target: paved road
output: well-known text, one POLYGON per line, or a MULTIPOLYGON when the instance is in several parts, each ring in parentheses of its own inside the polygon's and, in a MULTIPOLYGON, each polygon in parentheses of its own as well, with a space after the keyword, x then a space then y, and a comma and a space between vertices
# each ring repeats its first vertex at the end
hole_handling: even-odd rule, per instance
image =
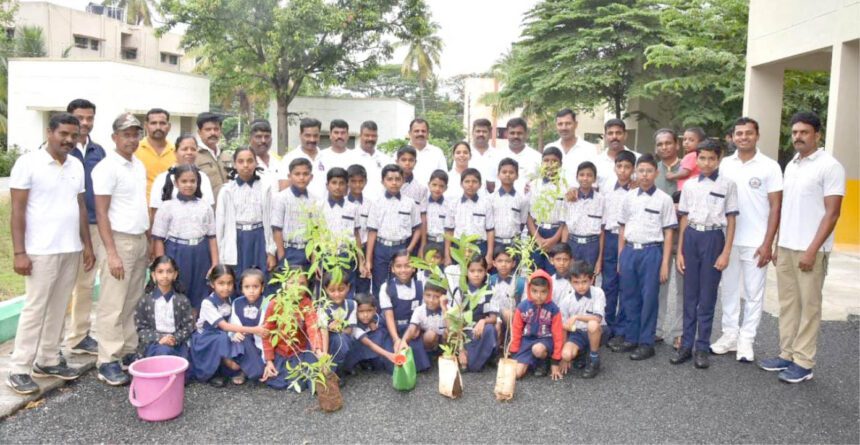
MULTIPOLYGON (((814 381, 792 386, 778 382, 775 374, 764 372, 752 365, 736 363, 733 357, 715 357, 710 370, 702 371, 689 366, 675 367, 668 364, 669 346, 659 346, 657 358, 641 363, 632 362, 620 354, 604 353, 605 371, 593 381, 568 377, 560 383, 532 377, 518 384, 515 400, 500 404, 493 399, 494 372, 465 375, 465 396, 453 402, 436 393, 436 372, 420 376, 417 389, 410 393, 398 393, 391 388, 389 379, 381 375, 362 375, 350 380, 344 391, 346 407, 340 413, 328 414, 317 411, 315 401, 307 394, 278 392, 258 387, 232 387, 220 390, 199 383, 187 387, 185 414, 170 423, 149 424, 138 420, 126 399, 127 389, 107 388, 90 375, 49 397, 43 407, 22 411, 0 423, 0 443, 42 442, 193 442, 198 443, 279 441, 288 443, 459 442, 569 443, 574 442, 648 443, 685 442, 778 443, 860 443, 860 427, 858 355, 858 322, 825 322, 814 381)), ((776 320, 765 314, 756 353, 772 353, 776 348, 776 320)))

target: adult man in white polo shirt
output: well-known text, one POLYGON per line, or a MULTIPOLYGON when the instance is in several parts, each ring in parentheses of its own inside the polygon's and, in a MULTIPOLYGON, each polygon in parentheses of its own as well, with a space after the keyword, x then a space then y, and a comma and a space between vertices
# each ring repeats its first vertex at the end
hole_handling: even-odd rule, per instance
POLYGON ((358 148, 354 150, 358 164, 363 166, 367 174, 367 184, 363 192, 363 199, 368 199, 374 202, 383 196, 384 189, 381 180, 381 171, 385 166, 394 162, 391 156, 379 150, 376 146, 378 139, 378 125, 373 121, 369 120, 362 123, 360 127, 358 148))
POLYGON ((500 150, 494 147, 489 144, 493 128, 491 122, 487 119, 480 118, 474 121, 472 127, 472 136, 471 157, 469 165, 479 170, 484 181, 486 191, 490 194, 494 192, 497 179, 498 165, 501 160, 499 157, 500 150))
POLYGON ((429 179, 434 170, 440 169, 447 172, 448 170, 448 163, 442 149, 429 143, 429 123, 425 120, 421 118, 415 118, 410 122, 409 129, 409 135, 410 145, 414 147, 417 153, 416 164, 413 171, 414 179, 421 185, 426 187, 429 183, 429 179))
POLYGON ((822 289, 828 266, 828 258, 833 246, 833 230, 839 218, 842 199, 845 193, 845 170, 830 153, 819 147, 821 123, 817 114, 802 112, 791 117, 791 135, 796 154, 786 167, 784 177, 784 191, 781 212, 781 223, 778 240, 778 254, 773 256, 776 263, 779 303, 779 334, 780 352, 778 356, 760 362, 759 367, 769 371, 780 371, 779 379, 790 384, 812 379, 821 317, 822 289))
POLYGON ((19 318, 7 384, 14 391, 21 394, 31 394, 39 391, 39 386, 31 379, 31 373, 38 377, 56 377, 66 380, 76 379, 81 371, 67 367, 60 359, 60 343, 62 339, 65 311, 75 283, 83 252, 84 269, 91 270, 94 262, 84 195, 85 187, 83 164, 67 155, 73 150, 80 131, 79 121, 69 113, 60 113, 51 118, 47 132, 47 140, 43 148, 23 155, 16 161, 11 173, 10 184, 12 204, 11 217, 15 272, 25 277, 26 299, 19 318))
POLYGON ((99 232, 103 245, 98 254, 102 266, 100 278, 101 287, 99 304, 97 308, 95 325, 99 337, 98 378, 110 385, 116 386, 128 383, 129 378, 122 370, 134 360, 138 339, 133 317, 136 305, 143 293, 148 257, 148 237, 149 221, 146 196, 146 171, 139 159, 133 155, 140 141, 142 125, 130 112, 119 116, 113 123, 112 139, 116 150, 109 151, 104 160, 97 165, 92 174, 96 205, 96 215, 99 232))
POLYGON ((774 242, 779 225, 783 183, 782 172, 777 162, 761 153, 756 146, 759 136, 759 125, 754 119, 743 117, 735 121, 733 135, 738 147, 734 154, 723 159, 720 165, 720 173, 737 184, 739 213, 737 220, 734 241, 728 266, 723 272, 721 292, 722 306, 722 336, 711 345, 711 352, 718 355, 737 350, 736 359, 742 362, 752 362, 754 358, 753 346, 763 307, 768 264, 771 259, 774 242), (741 293, 744 293, 743 326, 740 325, 741 293))
POLYGON ((302 118, 299 124, 299 128, 300 146, 288 152, 284 155, 278 168, 279 184, 279 189, 283 190, 290 186, 289 175, 289 165, 295 158, 304 158, 310 160, 312 167, 312 179, 308 187, 308 191, 313 195, 317 197, 322 197, 326 196, 325 192, 326 180, 325 168, 320 155, 321 151, 318 146, 321 129, 321 122, 314 118, 302 118))
POLYGON ((522 118, 516 117, 509 120, 506 124, 506 136, 508 143, 508 148, 500 150, 499 156, 499 161, 505 158, 510 158, 518 162, 519 168, 518 177, 513 186, 517 192, 528 193, 526 186, 532 180, 538 177, 542 159, 541 153, 527 145, 528 131, 528 127, 526 121, 522 118))
POLYGON ((578 166, 583 162, 589 161, 594 162, 600 152, 596 145, 590 143, 576 136, 577 123, 575 112, 568 108, 564 108, 556 113, 556 127, 559 139, 547 145, 559 148, 563 154, 562 170, 565 178, 570 186, 575 186, 577 183, 576 179, 578 166))
POLYGON ((614 118, 607 121, 604 125, 604 140, 607 148, 599 155, 595 158, 594 163, 597 168, 598 186, 601 190, 611 190, 615 183, 615 158, 618 153, 622 151, 629 151, 633 153, 638 160, 640 154, 627 148, 625 144, 627 139, 626 126, 623 120, 614 118))

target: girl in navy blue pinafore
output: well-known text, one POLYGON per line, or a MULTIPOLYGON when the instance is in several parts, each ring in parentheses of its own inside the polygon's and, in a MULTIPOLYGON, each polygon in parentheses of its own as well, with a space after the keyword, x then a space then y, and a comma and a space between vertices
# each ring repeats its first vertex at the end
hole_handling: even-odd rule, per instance
POLYGON ((327 331, 328 343, 327 353, 331 355, 337 374, 342 376, 345 369, 345 364, 353 344, 352 331, 356 323, 356 302, 352 299, 347 299, 351 288, 347 273, 344 272, 340 281, 335 281, 330 272, 324 275, 322 281, 322 287, 328 300, 319 310, 318 316, 321 329, 327 331))
MULTIPOLYGON (((386 327, 390 336, 386 349, 391 352, 397 352, 408 346, 402 343, 401 338, 408 328, 413 312, 423 301, 423 284, 415 276, 415 270, 409 263, 409 251, 402 249, 394 254, 391 264, 391 277, 381 286, 379 294, 380 308, 384 317, 386 327)), ((417 338, 407 343, 412 350, 416 368, 420 372, 430 368, 430 361, 421 338, 417 338)))
POLYGON ((376 371, 384 370, 389 373, 393 372, 394 354, 384 348, 391 343, 387 330, 383 325, 379 316, 375 300, 371 295, 364 293, 357 293, 354 298, 356 306, 356 323, 352 330, 353 344, 346 359, 345 370, 350 373, 358 366, 365 370, 376 371))
MULTIPOLYGON (((249 268, 242 273, 239 279, 239 288, 242 295, 233 301, 230 323, 250 327, 260 326, 262 313, 262 294, 265 287, 265 274, 257 268, 249 268)), ((231 354, 242 369, 242 374, 233 378, 237 384, 246 379, 256 380, 263 376, 264 365, 260 338, 255 335, 245 335, 241 333, 231 333, 231 354)))
POLYGON ((238 376, 241 372, 241 367, 234 359, 229 332, 237 332, 249 336, 253 335, 266 336, 269 332, 261 326, 246 327, 228 322, 232 314, 232 307, 228 300, 235 292, 235 276, 231 267, 223 265, 214 267, 209 277, 210 284, 214 288, 214 292, 202 302, 197 325, 197 332, 193 333, 191 342, 192 376, 199 381, 209 381, 213 386, 222 387, 226 384, 226 378, 238 376))
POLYGON ((143 357, 169 355, 178 356, 190 361, 189 342, 194 330, 194 317, 189 299, 182 294, 182 286, 177 277, 179 272, 176 262, 168 256, 158 256, 149 267, 150 278, 144 290, 145 294, 140 300, 137 305, 134 319, 139 339, 138 352, 143 357))
POLYGON ((234 169, 231 175, 231 181, 223 186, 218 194, 215 219, 216 223, 215 229, 221 263, 233 266, 237 274, 241 275, 247 268, 256 267, 262 270, 267 278, 264 282, 268 283, 268 272, 275 267, 275 246, 272 236, 270 220, 270 189, 264 185, 257 173, 256 156, 249 147, 241 147, 235 151, 233 157, 234 169))
MULTIPOLYGON (((472 318, 475 323, 473 327, 467 330, 467 335, 469 339, 459 357, 460 366, 471 372, 480 372, 491 357, 495 354, 498 344, 498 340, 496 328, 496 323, 499 310, 490 288, 472 312, 472 318)), ((468 264, 467 279, 468 293, 473 295, 487 285, 487 264, 485 258, 480 255, 474 255, 468 264)), ((466 297, 460 289, 456 289, 454 295, 455 302, 459 303, 466 297)))
POLYGON ((199 170, 192 164, 181 164, 170 169, 162 193, 163 202, 156 213, 151 231, 155 256, 167 255, 175 260, 180 271, 179 279, 195 311, 199 311, 202 301, 211 292, 205 278, 213 264, 218 264, 218 247, 215 238, 215 217, 211 206, 201 199, 200 182, 201 178, 199 170), (175 181, 178 192, 176 199, 172 199, 175 181))

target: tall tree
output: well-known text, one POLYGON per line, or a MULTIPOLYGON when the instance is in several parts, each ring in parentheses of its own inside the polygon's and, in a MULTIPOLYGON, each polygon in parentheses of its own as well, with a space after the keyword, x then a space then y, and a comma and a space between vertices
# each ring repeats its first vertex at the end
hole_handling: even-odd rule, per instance
POLYGON ((443 44, 441 39, 437 34, 439 27, 437 23, 430 21, 430 12, 423 0, 408 0, 412 7, 410 14, 405 18, 406 24, 412 31, 401 44, 406 45, 408 49, 401 66, 401 73, 405 78, 417 77, 420 88, 421 115, 426 114, 426 106, 425 97, 428 83, 433 80, 435 68, 439 66, 443 44))
POLYGON ((157 9, 157 3, 152 0, 104 0, 101 5, 124 8, 126 13, 126 22, 133 25, 138 25, 142 24, 148 26, 152 26, 152 20, 154 13, 157 9))
POLYGON ((197 47, 210 63, 206 73, 211 77, 238 84, 255 85, 272 95, 277 103, 278 141, 281 147, 287 146, 288 107, 306 81, 323 83, 346 79, 350 73, 373 66, 391 56, 395 39, 407 36, 411 32, 405 20, 416 0, 293 0, 285 2, 278 0, 163 0, 162 9, 169 22, 162 30, 167 30, 181 22, 187 25, 183 41, 184 48, 197 47))

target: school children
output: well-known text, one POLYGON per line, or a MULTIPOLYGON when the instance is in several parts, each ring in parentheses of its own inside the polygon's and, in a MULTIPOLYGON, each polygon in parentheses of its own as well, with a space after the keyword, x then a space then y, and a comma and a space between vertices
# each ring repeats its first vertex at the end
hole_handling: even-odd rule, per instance
POLYGON ((646 154, 637 159, 636 172, 640 187, 626 192, 619 219, 619 264, 621 301, 627 320, 624 342, 616 346, 612 351, 621 352, 631 352, 630 360, 642 360, 653 357, 658 307, 659 285, 668 281, 673 229, 678 225, 672 198, 657 188, 654 183, 657 173, 657 162, 653 155, 646 154))
POLYGON ((523 300, 517 307, 512 322, 512 341, 509 349, 518 363, 516 371, 518 379, 522 379, 530 368, 535 369, 535 376, 543 376, 547 375, 546 361, 551 358, 551 379, 557 380, 562 378, 559 364, 564 341, 564 330, 559 308, 552 300, 552 279, 545 270, 537 270, 530 276, 527 291, 527 300, 523 300))
POLYGON ((181 273, 179 279, 195 311, 199 311, 201 303, 210 291, 206 283, 206 275, 214 264, 218 264, 219 258, 215 226, 215 216, 211 206, 203 200, 200 186, 201 174, 194 164, 181 164, 170 169, 162 191, 162 204, 156 213, 151 232, 153 243, 153 252, 155 256, 167 255, 175 260, 181 273), (172 199, 174 183, 179 190, 176 199, 172 199))
MULTIPOLYGON (((359 206, 346 199, 348 176, 347 171, 339 167, 335 167, 328 170, 326 186, 328 193, 327 199, 322 205, 322 212, 328 228, 333 235, 345 241, 350 238, 354 239, 357 247, 361 246, 359 211, 359 206)), ((348 270, 347 282, 351 285, 357 275, 364 275, 364 262, 356 257, 361 273, 356 273, 354 265, 348 270)))
MULTIPOLYGON (((362 253, 366 251, 366 246, 368 234, 367 222, 371 200, 366 198, 364 191, 368 183, 367 170, 361 165, 352 165, 347 169, 349 193, 346 199, 358 206, 358 217, 360 248, 362 253)), ((363 274, 359 274, 355 279, 352 290, 356 293, 365 293, 370 291, 371 280, 369 272, 366 269, 363 274)), ((365 264, 363 262, 360 267, 363 269, 365 264)))
POLYGON ((414 310, 407 329, 403 336, 403 342, 407 343, 420 338, 428 354, 437 354, 439 350, 439 345, 445 342, 447 333, 446 328, 446 315, 447 305, 443 303, 446 293, 444 288, 432 283, 425 283, 424 288, 423 303, 414 310))
POLYGON ((596 191, 593 187, 597 177, 595 165, 589 161, 584 161, 577 167, 578 195, 575 201, 565 203, 566 211, 566 224, 563 230, 562 241, 570 245, 573 259, 586 261, 593 266, 595 276, 601 273, 604 240, 602 227, 604 208, 604 199, 603 194, 596 191))
POLYGON ((553 284, 553 291, 552 295, 555 302, 560 302, 562 297, 570 291, 569 274, 570 265, 572 260, 572 254, 571 247, 565 243, 560 243, 553 246, 550 250, 548 254, 551 264, 556 272, 551 275, 553 284))
POLYGON ((529 216, 527 222, 528 229, 537 242, 540 249, 533 254, 533 260, 537 268, 542 269, 551 274, 556 273, 546 256, 552 247, 561 241, 561 227, 563 223, 565 206, 564 197, 565 185, 559 182, 559 173, 562 161, 562 155, 559 149, 555 147, 548 147, 542 154, 542 178, 536 179, 529 184, 529 216))
POLYGON ((514 186, 518 176, 519 167, 516 161, 510 158, 504 158, 499 162, 497 176, 500 185, 498 191, 489 195, 494 217, 494 245, 506 249, 513 245, 514 239, 520 236, 526 224, 529 213, 529 200, 523 190, 517 191, 514 186))
MULTIPOLYGON (((197 153, 197 144, 194 134, 186 133, 177 137, 175 144, 177 163, 174 167, 183 164, 195 164, 197 153)), ((168 171, 160 172, 154 179, 150 190, 149 201, 150 212, 151 218, 154 218, 155 213, 162 204, 163 189, 170 173, 168 168, 168 171)), ((215 197, 213 196, 211 184, 207 175, 203 174, 199 185, 201 192, 203 201, 214 207, 215 203, 215 197)), ((178 194, 178 188, 174 183, 173 194, 174 199, 178 194)))
MULTIPOLYGON (((442 170, 436 170, 430 175, 429 189, 430 197, 429 195, 426 217, 426 230, 422 230, 421 257, 428 251, 428 244, 432 243, 444 245, 445 241, 444 235, 446 230, 453 229, 450 225, 452 221, 451 216, 454 211, 454 205, 455 199, 445 196, 448 185, 449 178, 447 173, 442 170)), ((446 253, 444 247, 439 253, 446 258, 446 253)))
MULTIPOLYGON (((265 288, 265 275, 260 269, 253 267, 245 270, 240 276, 238 285, 241 295, 233 301, 230 319, 231 324, 248 327, 255 327, 260 325, 261 315, 262 295, 265 288)), ((239 332, 234 332, 229 334, 232 342, 231 347, 231 354, 239 365, 242 371, 238 376, 234 377, 234 383, 240 384, 244 383, 245 379, 256 380, 262 376, 264 365, 262 357, 260 338, 255 335, 246 334, 239 332)))
POLYGON ((255 266, 267 272, 276 266, 275 254, 276 250, 271 225, 271 194, 267 192, 262 182, 256 173, 256 156, 250 148, 240 147, 233 154, 235 174, 231 181, 224 185, 218 195, 215 218, 216 224, 215 230, 218 243, 219 263, 229 265, 241 274, 246 269, 255 266))
POLYGON ((678 211, 681 215, 678 263, 678 271, 684 274, 684 331, 681 344, 676 356, 671 359, 671 363, 678 364, 688 361, 692 356, 695 348, 695 368, 708 369, 709 362, 711 329, 722 271, 727 267, 733 243, 738 205, 737 186, 732 180, 720 175, 718 169, 722 149, 716 141, 706 140, 697 146, 699 176, 688 181, 681 196, 678 211))
POLYGON ((365 256, 366 268, 372 275, 372 281, 373 295, 379 295, 379 289, 388 278, 393 254, 405 248, 410 252, 417 247, 421 234, 421 217, 418 206, 415 201, 401 194, 401 189, 403 182, 403 169, 396 165, 390 164, 382 168, 382 183, 386 190, 381 200, 372 203, 368 216, 368 237, 365 256))
POLYGON ((415 148, 407 145, 400 148, 396 154, 396 163, 403 169, 403 183, 401 191, 403 195, 412 199, 418 204, 422 214, 426 211, 428 202, 429 192, 427 186, 414 179, 413 173, 417 160, 417 152, 415 148))
POLYGON ((145 289, 145 294, 138 303, 135 314, 135 323, 139 339, 138 354, 142 357, 148 357, 164 355, 171 355, 190 359, 189 342, 194 331, 194 317, 191 304, 187 297, 181 293, 181 282, 177 279, 179 272, 177 264, 171 257, 162 255, 157 257, 150 266, 150 279, 145 289))
POLYGON ((233 383, 240 384, 245 381, 241 377, 241 367, 234 359, 229 332, 267 336, 269 331, 259 326, 243 326, 228 322, 232 314, 232 307, 228 299, 234 295, 235 285, 235 276, 231 267, 220 264, 215 266, 209 276, 210 285, 215 291, 203 301, 197 322, 197 331, 192 335, 191 348, 192 365, 191 372, 192 377, 201 382, 207 381, 214 387, 225 387, 227 377, 233 377, 233 383))
POLYGON ((605 298, 602 290, 598 287, 592 285, 594 273, 593 267, 587 261, 577 260, 572 265, 570 271, 570 279, 571 289, 563 298, 559 304, 565 329, 567 333, 566 339, 562 352, 562 372, 566 373, 572 361, 579 357, 588 355, 587 363, 582 374, 582 378, 593 378, 599 373, 600 367, 599 350, 603 328, 605 324, 604 318, 605 298))
POLYGON ((606 326, 605 337, 609 338, 609 346, 616 346, 622 342, 625 334, 625 317, 619 301, 619 286, 618 263, 619 246, 618 239, 620 228, 619 222, 622 206, 626 195, 629 190, 635 162, 635 157, 632 152, 622 151, 617 154, 614 165, 615 179, 606 181, 607 190, 601 190, 604 196, 603 233, 604 238, 603 253, 602 281, 601 286, 606 298, 605 318, 606 326))
POLYGON ((422 341, 416 339, 409 342, 405 341, 403 336, 408 327, 413 313, 423 300, 423 286, 415 276, 415 269, 409 264, 409 253, 405 250, 400 250, 393 255, 391 265, 391 277, 385 281, 380 289, 379 296, 380 307, 390 338, 390 344, 387 349, 391 352, 396 353, 408 346, 412 348, 417 371, 423 371, 430 368, 430 361, 422 341))
POLYGON ((499 330, 500 344, 502 344, 503 332, 510 328, 514 310, 520 302, 525 288, 525 277, 513 276, 515 264, 514 258, 502 247, 498 245, 494 252, 493 262, 496 272, 489 277, 488 284, 493 291, 494 305, 498 308, 500 316, 499 330))
MULTIPOLYGON (((429 264, 440 267, 444 279, 447 279, 447 275, 443 264, 443 259, 444 245, 439 243, 430 243, 425 247, 424 259, 428 261, 429 264)), ((425 270, 418 273, 418 280, 426 286, 433 272, 429 270, 425 270)))
POLYGON ((374 371, 385 370, 390 373, 393 369, 394 353, 388 351, 383 347, 390 342, 388 333, 380 319, 375 301, 371 295, 364 293, 357 293, 355 297, 356 309, 356 324, 352 331, 352 336, 355 341, 348 355, 345 368, 349 372, 354 372, 357 366, 363 369, 374 371))
POLYGON ((313 177, 311 162, 304 158, 296 158, 288 164, 290 186, 278 193, 274 199, 272 214, 272 231, 279 264, 286 260, 288 266, 308 267, 310 263, 306 255, 307 236, 305 233, 307 217, 311 217, 319 211, 318 204, 319 198, 308 193, 308 185, 313 177))
POLYGON ((345 369, 345 365, 353 344, 352 331, 357 322, 356 315, 356 301, 347 298, 351 287, 345 272, 338 280, 330 273, 326 273, 322 280, 322 287, 327 298, 318 311, 318 318, 321 333, 326 330, 328 339, 326 352, 331 354, 336 372, 342 376, 345 369))
MULTIPOLYGON (((492 205, 487 198, 479 195, 479 191, 481 187, 481 176, 479 170, 472 168, 468 168, 461 174, 461 183, 463 191, 463 195, 454 201, 449 223, 446 232, 456 238, 466 235, 475 235, 479 237, 476 243, 482 256, 488 264, 492 262, 492 254, 494 247, 494 221, 492 205)), ((450 251, 451 240, 446 238, 445 242, 447 255, 446 264, 451 264, 450 251)))
MULTIPOLYGON (((476 324, 467 331, 468 341, 460 354, 459 361, 461 367, 471 372, 480 372, 496 351, 498 344, 496 325, 499 310, 495 303, 492 292, 488 292, 479 302, 472 312, 472 319, 476 324)), ((487 285, 487 273, 488 267, 485 257, 476 254, 469 260, 467 272, 467 292, 472 295, 487 285)), ((454 298, 462 300, 467 298, 463 289, 457 289, 454 298)))

